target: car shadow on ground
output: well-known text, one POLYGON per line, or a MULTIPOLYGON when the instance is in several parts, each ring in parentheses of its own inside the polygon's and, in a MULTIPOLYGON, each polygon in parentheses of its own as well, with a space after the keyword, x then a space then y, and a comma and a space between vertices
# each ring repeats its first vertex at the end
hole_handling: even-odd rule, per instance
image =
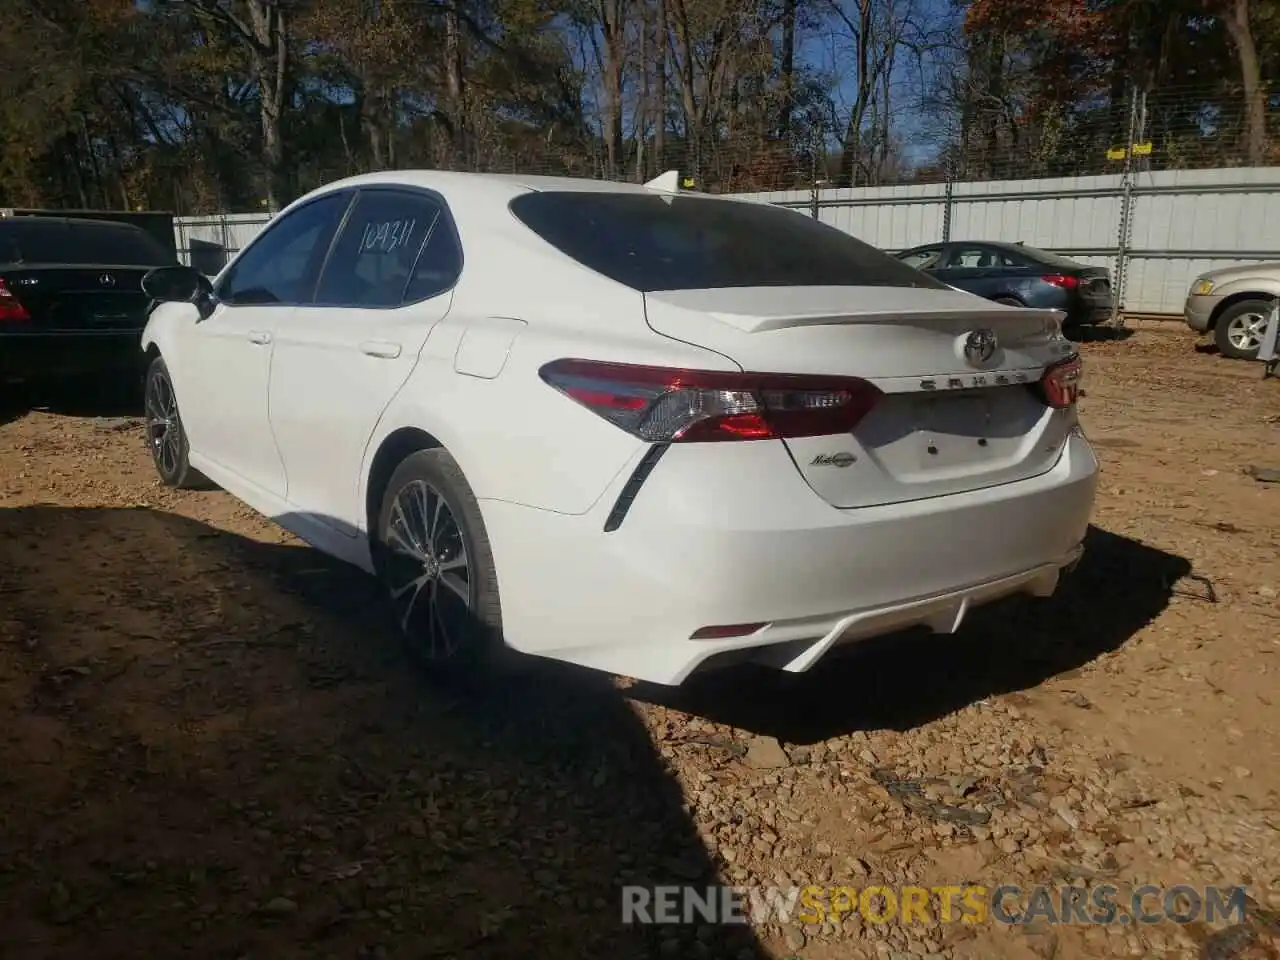
POLYGON ((936 719, 984 698, 1030 688, 1118 648, 1167 607, 1177 581, 1192 570, 1188 560, 1093 526, 1088 533, 1084 558, 1051 599, 1016 598, 974 611, 956 636, 934 635, 923 631, 894 634, 834 652, 805 674, 791 675, 760 668, 736 667, 695 677, 678 689, 649 686, 633 687, 631 695, 793 743, 809 744, 858 730, 881 729, 905 730, 936 719))
POLYGON ((41 384, 20 383, 0 384, 0 425, 13 421, 34 410, 39 410, 62 415, 85 417, 141 417, 143 409, 142 375, 123 374, 118 377, 99 378, 69 382, 41 384))
POLYGON ((646 926, 622 924, 622 886, 713 882, 717 873, 684 806, 681 789, 636 713, 609 677, 539 664, 530 676, 463 695, 416 677, 375 600, 369 578, 305 547, 256 541, 154 509, 80 509, 34 506, 0 510, 0 786, 7 800, 0 822, 0 928, 6 929, 6 956, 371 957, 723 957, 765 957, 747 926, 646 926))
POLYGON ((1083 343, 1122 341, 1131 338, 1134 332, 1132 328, 1107 325, 1075 327, 1063 332, 1070 340, 1083 343))

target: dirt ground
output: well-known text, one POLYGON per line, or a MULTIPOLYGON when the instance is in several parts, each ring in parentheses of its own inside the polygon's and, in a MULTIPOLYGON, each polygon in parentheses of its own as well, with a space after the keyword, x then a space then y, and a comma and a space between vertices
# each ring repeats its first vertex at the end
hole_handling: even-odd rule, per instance
POLYGON ((1280 957, 1280 687, 1280 487, 1247 476, 1249 465, 1280 467, 1280 381, 1260 381, 1260 367, 1201 352, 1184 332, 1146 327, 1127 339, 1088 343, 1083 420, 1105 466, 1095 525, 1082 566, 1051 601, 1021 600, 979 612, 953 637, 907 635, 868 645, 798 678, 735 670, 673 692, 545 664, 518 686, 464 699, 432 686, 410 668, 382 619, 368 581, 311 551, 223 493, 178 493, 159 488, 131 411, 80 408, 69 398, 32 410, 10 395, 0 431, 0 956, 20 958, 701 957, 1213 957, 1280 957), (870 923, 856 918, 737 926, 623 926, 621 885, 715 881, 739 884, 990 884, 1247 884, 1251 899, 1247 923, 1069 924, 870 923))

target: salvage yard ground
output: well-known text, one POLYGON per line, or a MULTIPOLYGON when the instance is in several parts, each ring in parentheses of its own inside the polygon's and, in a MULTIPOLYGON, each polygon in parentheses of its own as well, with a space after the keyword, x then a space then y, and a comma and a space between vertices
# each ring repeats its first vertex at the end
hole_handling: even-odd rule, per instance
POLYGON ((1083 565, 1057 597, 981 611, 955 637, 894 637, 794 678, 738 671, 673 691, 542 666, 519 688, 461 700, 415 676, 377 611, 368 582, 309 550, 221 492, 177 493, 157 486, 136 420, 54 397, 49 408, 0 410, 0 957, 22 958, 311 958, 854 957, 1276 957, 1280 894, 1280 487, 1247 476, 1249 465, 1280 466, 1280 382, 1259 380, 1260 367, 1198 352, 1182 332, 1142 328, 1129 338, 1088 344, 1083 419, 1105 465, 1098 509, 1083 565), (620 926, 621 884, 706 883, 717 877, 734 884, 950 884, 981 883, 1247 884, 1254 901, 1246 926, 1087 926, 829 923, 706 928, 620 926))

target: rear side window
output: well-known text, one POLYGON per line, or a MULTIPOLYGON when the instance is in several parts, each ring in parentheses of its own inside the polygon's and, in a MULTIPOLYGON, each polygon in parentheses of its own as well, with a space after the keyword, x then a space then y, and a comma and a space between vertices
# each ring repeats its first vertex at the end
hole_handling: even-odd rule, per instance
POLYGON ((440 205, 424 194, 382 190, 361 192, 325 264, 315 298, 315 304, 366 307, 395 307, 402 303, 426 242, 442 219, 440 205))
POLYGON ((527 193, 510 202, 511 213, 540 237, 587 268, 640 291, 777 286, 862 286, 946 289, 944 285, 883 252, 839 230, 795 211, 770 205, 696 197, 597 192, 548 192, 527 193))
POLYGON ((994 247, 961 247, 954 250, 949 266, 953 268, 986 268, 1019 266, 1018 261, 1006 252, 994 247))
POLYGON ((125 224, 57 220, 33 217, 9 222, 0 233, 0 258, 36 264, 63 264, 160 266, 174 263, 173 259, 155 239, 141 229, 125 224))

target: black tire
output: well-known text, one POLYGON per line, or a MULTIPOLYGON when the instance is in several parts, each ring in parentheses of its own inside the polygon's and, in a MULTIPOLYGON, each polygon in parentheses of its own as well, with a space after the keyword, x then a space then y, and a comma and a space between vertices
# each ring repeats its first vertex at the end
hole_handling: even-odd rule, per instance
POLYGON ((144 382, 144 414, 146 419, 147 443, 158 475, 165 486, 180 489, 208 489, 214 485, 189 463, 189 444, 181 420, 171 378, 163 359, 158 357, 149 365, 144 382))
POLYGON ((372 543, 375 567, 398 628, 414 658, 428 671, 452 679, 467 679, 509 664, 513 658, 502 640, 501 611, 495 564, 478 503, 458 464, 447 451, 438 448, 414 452, 399 464, 383 492, 372 543))
POLYGON ((992 298, 994 302, 1005 305, 1015 307, 1023 307, 1026 305, 1014 297, 1006 296, 997 296, 999 297, 992 298))
POLYGON ((1226 308, 1216 320, 1214 331, 1215 342, 1222 355, 1233 359, 1252 360, 1257 358, 1261 345, 1261 335, 1255 338, 1256 342, 1252 348, 1242 349, 1232 339, 1239 334, 1233 328, 1248 322, 1247 318, 1260 316, 1265 320, 1273 308, 1273 302, 1262 298, 1239 301, 1226 308))

